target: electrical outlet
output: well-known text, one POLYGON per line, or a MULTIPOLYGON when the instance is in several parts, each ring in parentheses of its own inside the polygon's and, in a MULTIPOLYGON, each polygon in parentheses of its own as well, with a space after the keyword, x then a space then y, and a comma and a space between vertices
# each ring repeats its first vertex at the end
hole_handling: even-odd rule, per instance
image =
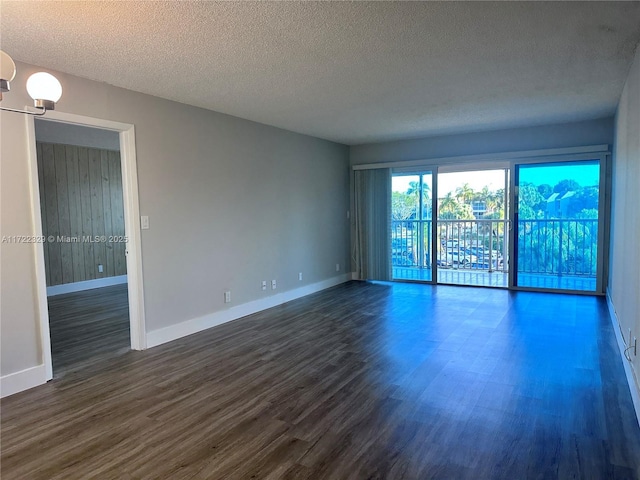
POLYGON ((276 281, 274 278, 271 282, 271 289, 274 290, 276 289, 277 285, 276 281))
POLYGON ((231 301, 231 292, 229 291, 225 291, 224 294, 224 302, 226 303, 230 303, 231 301))
POLYGON ((103 266, 102 264, 98 264, 98 271, 99 273, 103 273, 104 269, 103 270, 103 266))
POLYGON ((268 290, 267 289, 267 281, 263 280, 261 284, 261 289, 264 291, 268 290))
POLYGON ((338 263, 336 263, 336 272, 339 272, 340 270, 340 264, 338 263))
POLYGON ((302 281, 303 277, 303 276, 302 272, 299 272, 298 276, 298 280, 301 281, 302 281))

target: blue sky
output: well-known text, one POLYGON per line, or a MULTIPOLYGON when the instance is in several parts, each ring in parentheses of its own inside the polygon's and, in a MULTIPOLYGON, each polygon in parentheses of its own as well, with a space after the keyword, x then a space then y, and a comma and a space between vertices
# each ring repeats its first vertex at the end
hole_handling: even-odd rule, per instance
MULTIPOLYGON (((535 185, 548 184, 553 187, 563 179, 573 179, 582 186, 589 186, 598 185, 599 179, 599 161, 594 161, 566 164, 524 165, 520 166, 520 183, 527 182, 535 185)), ((487 170, 482 171, 443 173, 439 174, 439 198, 450 192, 454 192, 459 187, 466 183, 477 192, 487 185, 492 192, 505 187, 504 170, 487 170)), ((403 193, 409 188, 409 182, 418 180, 418 175, 409 175, 405 176, 393 176, 392 190, 403 193)))
POLYGON ((591 186, 598 185, 599 181, 599 163, 597 162, 586 162, 574 163, 570 165, 565 164, 561 165, 557 164, 541 166, 537 165, 533 166, 520 166, 520 183, 528 182, 535 185, 548 184, 552 187, 564 179, 572 179, 582 186, 591 186))

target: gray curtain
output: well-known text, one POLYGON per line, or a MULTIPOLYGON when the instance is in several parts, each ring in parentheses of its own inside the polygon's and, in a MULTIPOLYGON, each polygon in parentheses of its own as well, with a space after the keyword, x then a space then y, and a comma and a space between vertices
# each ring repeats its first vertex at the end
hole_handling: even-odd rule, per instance
POLYGON ((354 244, 354 261, 357 273, 360 279, 375 280, 391 280, 391 242, 390 238, 391 228, 391 169, 379 169, 356 170, 354 176, 355 239, 354 244))

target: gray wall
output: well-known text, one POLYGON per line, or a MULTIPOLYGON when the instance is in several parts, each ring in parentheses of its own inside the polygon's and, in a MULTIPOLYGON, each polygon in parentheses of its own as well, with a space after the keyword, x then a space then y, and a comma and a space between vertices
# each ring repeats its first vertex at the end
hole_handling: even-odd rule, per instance
POLYGON ((551 125, 444 136, 419 138, 410 140, 365 144, 351 147, 350 160, 352 165, 383 162, 416 160, 506 152, 606 144, 613 144, 613 117, 588 121, 556 125, 551 125))
MULTIPOLYGON (((56 72, 65 90, 57 110, 136 125, 136 147, 141 214, 150 216, 150 230, 142 230, 142 255, 147 332, 228 308, 223 302, 223 290, 232 290, 233 306, 274 294, 261 291, 260 280, 278 279, 277 293, 334 277, 336 264, 349 264, 349 228, 346 212, 349 207, 348 150, 345 146, 56 72), (305 281, 297 281, 301 270, 305 281)), ((0 374, 5 375, 42 364, 37 318, 34 250, 31 244, 3 244, 1 254, 0 330, 1 338, 0 374)), ((32 235, 26 131, 24 115, 1 112, 1 208, 0 235, 32 235)), ((3 106, 20 108, 31 102, 22 86, 35 67, 20 63, 11 93, 4 96, 3 106)))
POLYGON ((35 119, 36 139, 41 142, 50 143, 56 143, 111 150, 120 150, 119 134, 117 132, 78 125, 68 124, 47 120, 46 117, 35 119))
MULTIPOLYGON (((628 330, 632 329, 632 335, 640 339, 640 249, 638 245, 640 238, 640 49, 638 49, 618 106, 615 125, 615 137, 613 161, 611 243, 610 254, 610 279, 609 292, 624 338, 628 342, 628 330)), ((639 395, 640 351, 638 356, 632 357, 632 364, 639 395)))

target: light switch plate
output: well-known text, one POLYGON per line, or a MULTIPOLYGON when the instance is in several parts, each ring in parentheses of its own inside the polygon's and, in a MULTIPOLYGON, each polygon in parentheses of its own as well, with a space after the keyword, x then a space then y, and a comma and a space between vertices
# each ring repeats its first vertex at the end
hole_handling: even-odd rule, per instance
POLYGON ((141 229, 149 229, 149 217, 147 216, 141 216, 141 229))

